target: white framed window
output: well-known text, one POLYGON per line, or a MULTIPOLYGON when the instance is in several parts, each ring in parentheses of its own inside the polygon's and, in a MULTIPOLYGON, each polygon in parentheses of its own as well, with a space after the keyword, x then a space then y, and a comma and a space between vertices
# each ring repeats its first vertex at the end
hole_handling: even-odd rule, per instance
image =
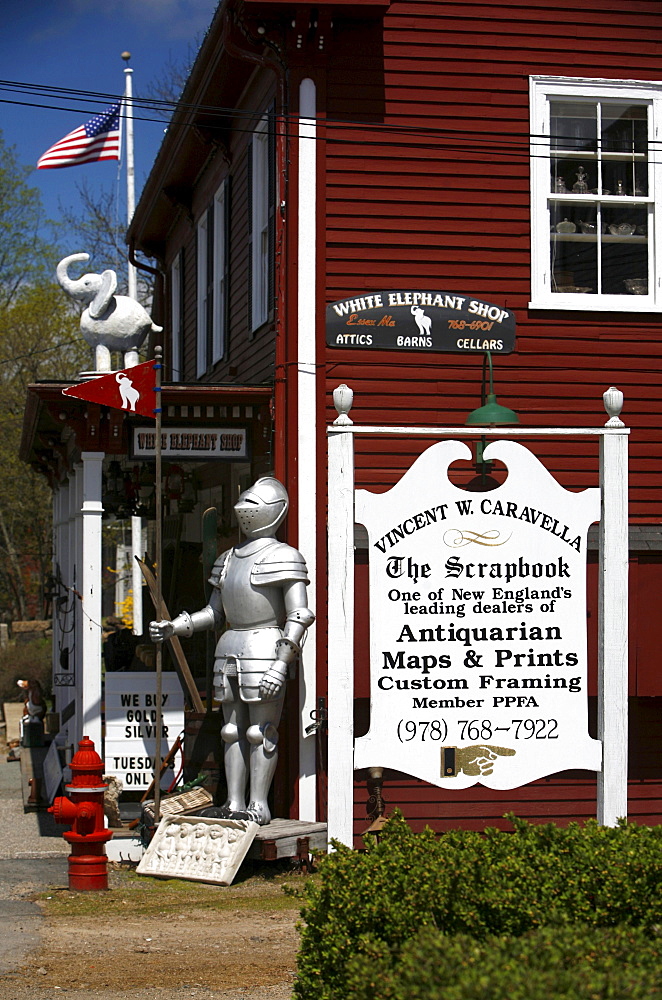
POLYGON ((223 359, 226 352, 228 306, 228 281, 229 251, 228 228, 229 206, 229 183, 227 178, 216 192, 213 205, 213 235, 212 338, 211 363, 214 364, 223 359))
POLYGON ((182 332, 182 265, 181 254, 178 254, 172 264, 170 274, 171 336, 171 376, 174 381, 182 380, 183 376, 182 367, 182 352, 181 348, 182 332))
POLYGON ((662 181, 656 149, 662 120, 662 83, 538 77, 530 78, 531 140, 531 197, 532 279, 531 308, 641 312, 662 311, 662 284, 661 209, 662 181))
POLYGON ((200 377, 208 370, 208 345, 209 315, 211 303, 211 298, 209 284, 209 214, 207 210, 198 222, 196 230, 196 292, 197 311, 196 316, 196 376, 200 377))
POLYGON ((252 136, 249 162, 250 166, 250 197, 251 201, 250 220, 250 326, 251 333, 268 321, 270 309, 274 191, 275 185, 274 143, 269 127, 271 115, 265 115, 256 128, 252 136))

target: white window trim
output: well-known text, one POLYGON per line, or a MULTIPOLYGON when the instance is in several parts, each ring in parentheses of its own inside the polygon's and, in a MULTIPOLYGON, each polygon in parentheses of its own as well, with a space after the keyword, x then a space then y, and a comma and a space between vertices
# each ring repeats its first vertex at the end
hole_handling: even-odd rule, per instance
POLYGON ((212 335, 212 365, 221 361, 225 355, 226 351, 227 281, 227 185, 226 179, 217 191, 214 198, 213 223, 214 228, 213 239, 213 312, 212 335))
POLYGON ((181 293, 182 287, 181 258, 179 253, 173 261, 170 272, 171 306, 171 376, 174 381, 182 381, 181 356, 181 293))
POLYGON ((659 168, 662 161, 657 148, 662 125, 662 84, 644 81, 532 76, 530 82, 531 188, 531 309, 619 312, 662 312, 662 214, 662 179, 659 168), (652 108, 649 125, 649 201, 655 208, 648 234, 649 246, 649 264, 648 295, 565 294, 552 292, 549 253, 550 218, 548 198, 550 183, 549 157, 550 153, 549 134, 549 101, 554 98, 565 100, 582 99, 604 100, 609 99, 650 101, 652 108))
POLYGON ((252 236, 251 255, 251 333, 268 321, 269 314, 268 292, 269 288, 269 158, 268 118, 266 115, 257 126, 252 137, 251 184, 251 232, 252 236))
POLYGON ((199 377, 205 374, 207 370, 207 304, 208 278, 207 274, 208 262, 207 252, 208 248, 208 213, 206 209, 196 227, 197 252, 196 261, 197 310, 196 317, 196 376, 199 377))

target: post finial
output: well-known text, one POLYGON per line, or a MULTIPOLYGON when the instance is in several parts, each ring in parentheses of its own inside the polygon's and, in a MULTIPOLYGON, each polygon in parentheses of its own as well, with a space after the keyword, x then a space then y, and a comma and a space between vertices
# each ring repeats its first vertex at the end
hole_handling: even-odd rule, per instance
POLYGON ((334 422, 334 426, 341 425, 350 425, 353 423, 348 415, 353 402, 353 390, 345 384, 342 384, 333 391, 333 397, 334 405, 339 415, 334 422))
POLYGON ((612 386, 603 393, 603 399, 605 410, 610 419, 606 422, 605 426, 610 427, 625 427, 624 423, 619 417, 624 401, 624 395, 622 391, 612 386))

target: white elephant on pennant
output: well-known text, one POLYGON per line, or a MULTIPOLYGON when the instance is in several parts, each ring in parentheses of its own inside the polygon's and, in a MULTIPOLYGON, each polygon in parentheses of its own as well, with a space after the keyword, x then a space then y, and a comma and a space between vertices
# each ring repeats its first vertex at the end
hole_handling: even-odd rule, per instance
POLYGON ((151 317, 139 302, 128 296, 116 295, 117 277, 114 270, 108 269, 100 273, 87 273, 76 279, 69 277, 68 269, 73 263, 89 261, 90 255, 86 253, 76 253, 66 257, 57 264, 56 274, 58 282, 67 294, 75 301, 85 305, 80 318, 81 333, 85 341, 95 349, 96 371, 111 371, 111 351, 121 351, 124 355, 124 367, 132 367, 138 363, 138 350, 149 332, 161 332, 163 328, 153 323, 151 317))

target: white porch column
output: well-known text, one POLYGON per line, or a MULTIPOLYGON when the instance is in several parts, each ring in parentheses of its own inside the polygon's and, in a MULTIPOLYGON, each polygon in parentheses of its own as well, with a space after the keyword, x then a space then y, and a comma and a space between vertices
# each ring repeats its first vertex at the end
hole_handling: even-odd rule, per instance
POLYGON ((143 611, 142 588, 143 579, 139 564, 136 557, 142 559, 144 555, 142 540, 142 518, 137 516, 131 516, 131 546, 132 568, 132 595, 133 617, 133 634, 140 636, 143 632, 143 611))
POLYGON ((81 575, 79 587, 82 597, 82 660, 77 676, 77 685, 81 694, 81 711, 79 732, 92 740, 98 753, 103 757, 101 717, 102 693, 102 646, 101 627, 102 605, 102 472, 103 452, 82 452, 82 560, 79 564, 81 575))
POLYGON ((600 438, 600 463, 602 510, 599 535, 599 608, 598 689, 598 738, 603 742, 603 765, 597 781, 597 821, 604 826, 616 826, 618 819, 628 817, 628 581, 629 557, 628 518, 628 429, 619 418, 624 394, 612 387, 604 393, 605 408, 611 419, 604 425, 612 430, 600 438))
POLYGON ((353 847, 354 728, 353 717, 354 695, 354 612, 355 598, 354 575, 354 444, 351 420, 348 415, 352 400, 352 391, 343 385, 334 392, 334 401, 339 415, 328 433, 328 649, 329 668, 328 689, 328 840, 336 839, 349 847, 353 847))
MULTIPOLYGON (((313 80, 306 78, 300 84, 299 97, 298 228, 298 544, 306 560, 310 578, 309 605, 317 614, 316 600, 317 501, 316 484, 317 462, 316 379, 316 230, 317 216, 316 193, 316 87, 313 80)), ((299 819, 310 821, 316 820, 316 735, 306 736, 305 729, 311 722, 311 714, 316 708, 316 630, 314 626, 308 633, 299 676, 300 707, 299 758, 299 819)))
POLYGON ((69 532, 69 544, 70 550, 68 583, 73 589, 75 599, 74 653, 73 657, 74 687, 72 694, 75 698, 76 711, 68 726, 68 737, 75 753, 78 743, 82 737, 82 713, 83 655, 83 628, 84 618, 80 596, 82 592, 83 541, 83 520, 82 516, 83 494, 83 465, 77 462, 74 468, 74 475, 70 481, 69 532))

